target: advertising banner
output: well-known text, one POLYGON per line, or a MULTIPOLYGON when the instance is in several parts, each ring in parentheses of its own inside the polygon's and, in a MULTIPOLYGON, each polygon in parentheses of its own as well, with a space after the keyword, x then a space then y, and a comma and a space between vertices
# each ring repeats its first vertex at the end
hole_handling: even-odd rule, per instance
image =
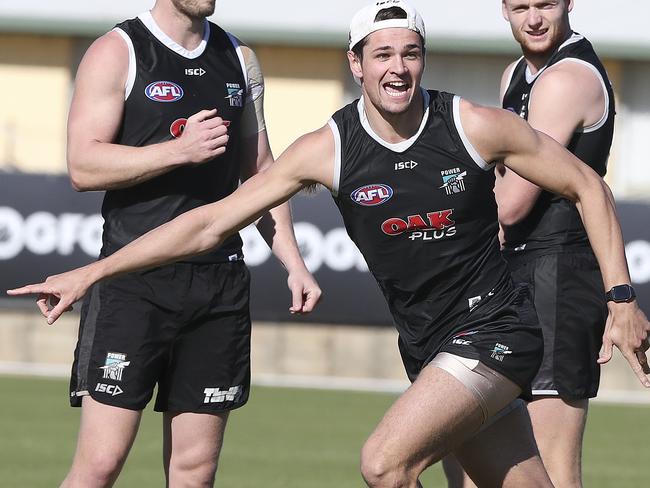
MULTIPOLYGON (((292 201, 296 237, 308 267, 314 274, 324 292, 322 301, 316 312, 307 316, 293 317, 288 312, 291 298, 286 283, 286 273, 252 225, 242 231, 245 258, 252 275, 251 307, 254 320, 291 321, 343 324, 387 325, 392 323, 386 304, 359 251, 347 236, 338 212, 328 192, 322 191, 315 194, 299 194, 292 201)), ((102 219, 100 213, 103 192, 79 193, 73 191, 66 176, 13 173, 0 173, 0 291, 24 284, 42 281, 46 277, 95 260, 101 246, 102 219)), ((626 248, 632 281, 646 314, 650 314, 650 203, 628 203, 618 203, 618 211, 626 241, 626 248)), ((31 300, 2 298, 0 306, 9 307, 33 306, 31 300)))

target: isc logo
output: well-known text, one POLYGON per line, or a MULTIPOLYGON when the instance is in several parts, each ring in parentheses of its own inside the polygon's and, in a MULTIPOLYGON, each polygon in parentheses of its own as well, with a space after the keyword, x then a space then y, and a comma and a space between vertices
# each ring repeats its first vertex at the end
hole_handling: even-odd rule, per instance
POLYGON ((351 195, 351 199, 356 203, 363 206, 375 206, 380 205, 388 201, 393 195, 393 190, 390 186, 382 184, 372 184, 370 185, 366 185, 355 190, 351 195))
POLYGON ((112 396, 116 396, 122 393, 123 393, 123 391, 119 386, 115 385, 111 385, 99 383, 96 386, 95 392, 99 392, 106 393, 112 396))
POLYGON ((411 161, 407 161, 399 162, 394 164, 394 169, 395 171, 408 169, 414 169, 418 164, 418 163, 412 160, 411 161))
POLYGON ((157 81, 148 85, 145 90, 145 95, 151 100, 159 102, 175 102, 181 99, 184 94, 183 89, 175 83, 167 81, 157 81))
POLYGON ((202 68, 188 68, 186 69, 185 70, 185 74, 188 76, 202 76, 207 72, 202 68))

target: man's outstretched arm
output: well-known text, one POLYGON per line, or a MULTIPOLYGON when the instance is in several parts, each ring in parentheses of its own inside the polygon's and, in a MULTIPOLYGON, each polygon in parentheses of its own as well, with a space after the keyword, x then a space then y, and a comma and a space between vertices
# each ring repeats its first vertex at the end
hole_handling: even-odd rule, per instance
MULTIPOLYGON (((487 161, 500 162, 522 177, 547 190, 561 195, 575 202, 601 270, 606 292, 613 286, 631 282, 625 256, 624 244, 620 227, 607 185, 593 170, 548 136, 533 129, 516 115, 504 110, 481 107, 462 101, 461 106, 462 122, 469 139, 483 158, 487 161)), ((617 346, 643 385, 650 388, 650 370, 645 352, 649 347, 650 324, 635 301, 628 303, 608 303, 609 314, 603 339, 603 347, 599 362, 604 363, 610 361, 613 345, 617 346)))
MULTIPOLYGON (((53 323, 61 314, 84 295, 92 284, 107 278, 176 261, 185 257, 201 254, 220 244, 226 237, 259 218, 263 213, 285 201, 305 186, 316 183, 331 187, 333 178, 334 142, 330 129, 326 126, 318 131, 303 136, 291 145, 271 167, 246 181, 240 188, 223 200, 194 209, 149 232, 108 257, 83 267, 58 275, 50 277, 44 282, 7 291, 11 295, 39 294, 38 305, 49 324, 53 323)), ((313 307, 313 303, 306 303, 305 307, 313 307)))

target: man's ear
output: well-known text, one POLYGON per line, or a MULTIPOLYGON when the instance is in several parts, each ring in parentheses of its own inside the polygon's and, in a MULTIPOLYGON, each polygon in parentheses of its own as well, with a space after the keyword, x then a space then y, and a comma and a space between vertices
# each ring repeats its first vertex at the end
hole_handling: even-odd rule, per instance
POLYGON ((507 10, 506 0, 502 0, 502 15, 504 19, 508 22, 509 22, 509 20, 507 10))
POLYGON ((571 12, 574 6, 574 0, 566 0, 567 2, 567 12, 571 12))
POLYGON ((361 59, 351 50, 346 53, 347 54, 350 70, 355 78, 362 79, 363 75, 361 59))

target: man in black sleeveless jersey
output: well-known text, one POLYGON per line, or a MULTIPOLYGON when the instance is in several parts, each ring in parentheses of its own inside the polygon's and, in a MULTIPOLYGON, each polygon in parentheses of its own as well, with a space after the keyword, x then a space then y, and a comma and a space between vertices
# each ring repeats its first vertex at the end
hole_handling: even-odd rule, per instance
MULTIPOLYGON (((611 359, 611 345, 606 342, 603 354, 599 356, 608 311, 600 271, 575 205, 567 199, 548 193, 505 168, 500 168, 497 178, 496 193, 503 232, 503 252, 509 263, 515 282, 527 283, 531 287, 538 316, 544 334, 545 352, 542 365, 532 384, 533 400, 528 406, 535 436, 543 461, 556 487, 581 488, 581 452, 589 398, 597 395, 601 365, 611 359)), ((502 0, 503 14, 510 24, 514 38, 520 44, 523 56, 505 70, 501 86, 502 107, 517 113, 536 129, 545 133, 564 146, 601 176, 605 174, 614 128, 614 95, 606 72, 588 40, 572 31, 569 20, 574 1, 502 0)))
MULTIPOLYGON (((158 0, 152 10, 122 23, 92 44, 79 67, 69 119, 68 160, 71 180, 77 190, 106 190, 102 211, 105 220, 101 258, 105 258, 148 231, 193 208, 218 200, 233 192, 239 183, 273 163, 266 133, 262 109, 263 80, 253 51, 206 18, 214 12, 215 0, 158 0)), ((245 404, 249 396, 250 360, 249 274, 242 259, 241 240, 236 232, 218 247, 210 246, 203 255, 142 273, 135 273, 95 286, 82 308, 82 319, 71 379, 71 404, 82 407, 82 418, 75 457, 63 487, 112 487, 120 471, 136 435, 142 411, 158 384, 155 409, 164 413, 164 466, 169 486, 212 486, 229 411, 245 404)), ((288 271, 293 313, 310 312, 321 292, 301 260, 293 234, 289 208, 285 204, 264 215, 257 227, 288 271)))
MULTIPOLYGON (((530 285, 544 335, 545 353, 542 365, 532 384, 533 400, 528 407, 540 454, 554 484, 559 487, 581 487, 581 451, 589 399, 597 394, 600 375, 600 364, 609 361, 611 347, 599 358, 607 312, 602 276, 575 205, 568 200, 545 191, 501 166, 497 173, 496 192, 503 235, 503 252, 510 265, 514 281, 530 285)), ((520 44, 523 56, 505 69, 501 85, 502 106, 526 119, 534 128, 547 134, 566 147, 601 176, 605 175, 614 127, 614 95, 606 72, 588 40, 571 29, 569 17, 574 1, 502 0, 503 15, 510 24, 514 38, 520 44)), ((445 462, 446 468, 452 478, 450 462, 445 462)), ((464 486, 473 486, 466 479, 464 486)), ((452 486, 463 485, 457 481, 452 486)))
MULTIPOLYGON (((529 395, 529 385, 541 362, 543 340, 526 289, 514 286, 499 251, 497 208, 493 192, 495 163, 500 163, 541 186, 577 202, 608 286, 629 282, 620 230, 606 186, 596 173, 547 136, 531 129, 521 118, 505 110, 480 107, 451 94, 420 88, 424 64, 425 25, 418 13, 402 0, 381 0, 363 9, 352 18, 348 56, 351 72, 361 83, 362 97, 335 113, 325 127, 299 138, 270 169, 252 178, 225 200, 193 210, 141 238, 100 262, 9 292, 13 294, 41 293, 40 308, 50 324, 95 282, 111 276, 200 253, 227 238, 229 234, 308 185, 321 184, 330 189, 352 239, 359 246, 390 307, 399 332, 399 347, 412 385, 389 410, 362 449, 361 471, 370 487, 417 487, 419 474, 427 467, 453 451, 479 486, 534 487, 552 486, 537 452, 526 410, 516 398, 529 395), (46 304, 51 297, 58 305, 46 304)), ((613 305, 609 333, 647 388, 650 384, 641 367, 650 324, 634 302, 613 305)))

